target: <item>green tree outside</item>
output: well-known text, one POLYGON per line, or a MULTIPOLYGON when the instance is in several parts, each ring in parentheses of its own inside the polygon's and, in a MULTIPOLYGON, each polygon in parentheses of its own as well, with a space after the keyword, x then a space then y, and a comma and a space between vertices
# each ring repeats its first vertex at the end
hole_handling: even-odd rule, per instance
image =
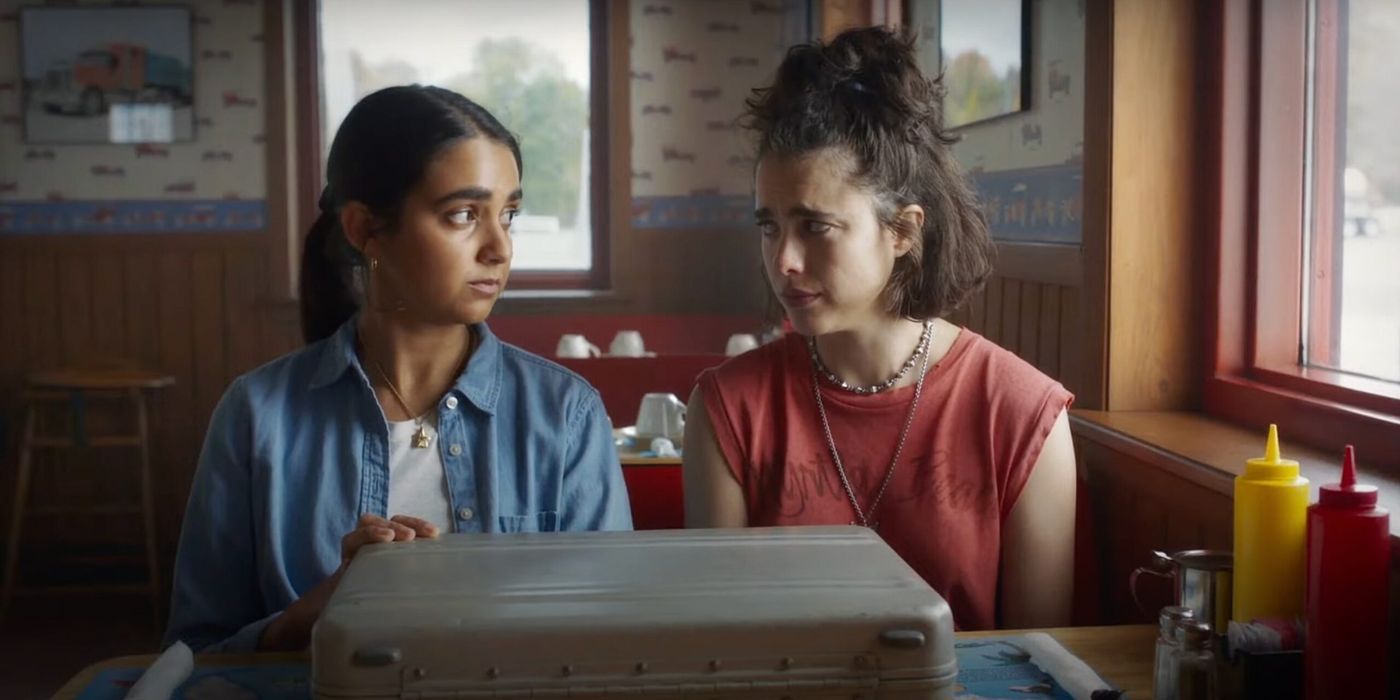
POLYGON ((579 197, 582 181, 583 139, 589 127, 589 109, 586 88, 567 79, 560 59, 547 50, 517 38, 482 41, 476 48, 471 59, 472 71, 450 78, 444 86, 462 93, 490 110, 520 141, 525 170, 522 186, 525 193, 524 206, 526 213, 558 217, 562 228, 571 228, 577 224, 579 197))
POLYGON ((948 92, 945 101, 945 120, 948 126, 957 126, 1018 110, 1020 97, 1020 69, 1009 69, 1005 76, 998 76, 985 56, 975 51, 966 51, 945 62, 944 83, 948 92))

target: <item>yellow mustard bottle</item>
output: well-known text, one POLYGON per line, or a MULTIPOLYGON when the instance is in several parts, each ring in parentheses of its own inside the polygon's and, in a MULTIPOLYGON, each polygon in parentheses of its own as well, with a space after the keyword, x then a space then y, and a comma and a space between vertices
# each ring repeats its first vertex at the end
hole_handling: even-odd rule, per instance
POLYGON ((1300 476, 1298 461, 1281 459, 1276 425, 1270 425, 1264 458, 1248 459, 1244 473, 1234 481, 1234 556, 1232 621, 1245 622, 1260 618, 1280 618, 1292 620, 1302 615, 1304 599, 1308 480, 1300 476))

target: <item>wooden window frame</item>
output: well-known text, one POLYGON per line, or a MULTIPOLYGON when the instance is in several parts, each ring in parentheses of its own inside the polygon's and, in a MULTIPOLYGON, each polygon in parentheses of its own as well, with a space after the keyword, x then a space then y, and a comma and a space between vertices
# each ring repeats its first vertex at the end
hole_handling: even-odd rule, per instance
MULTIPOLYGON (((511 291, 541 290, 601 291, 611 289, 611 233, 615 222, 610 200, 612 157, 610 128, 616 107, 611 98, 614 77, 609 55, 616 28, 611 14, 625 11, 625 7, 608 0, 589 0, 590 34, 590 209, 592 229, 591 266, 589 270, 565 271, 513 269, 510 281, 511 291)), ((312 217, 303 216, 291 228, 288 247, 294 263, 299 262, 300 242, 316 211, 319 194, 324 186, 321 161, 325 136, 322 132, 320 59, 321 43, 319 22, 320 0, 292 3, 293 47, 296 72, 295 100, 298 105, 294 155, 298 174, 294 191, 302 211, 311 213, 312 217)))
MULTIPOLYGON (((1317 0, 1315 115, 1307 114, 1308 0, 1253 0, 1249 2, 1204 3, 1203 79, 1209 95, 1203 113, 1206 149, 1218 157, 1218 168, 1208 168, 1201 181, 1209 259, 1204 407, 1208 413, 1255 427, 1277 422, 1287 436, 1328 450, 1354 443, 1366 463, 1400 470, 1400 386, 1300 364, 1304 312, 1335 320, 1335 300, 1327 294, 1311 295, 1304 310, 1305 225, 1314 227, 1308 252, 1314 262, 1331 265, 1335 231, 1326 223, 1334 212, 1336 181, 1330 177, 1312 180, 1317 204, 1311 212, 1305 206, 1309 117, 1321 131, 1342 123, 1339 96, 1345 84, 1338 77, 1342 7, 1337 0, 1317 0)), ((1335 174, 1334 147, 1315 147, 1314 172, 1335 174)), ((1316 349, 1320 324, 1310 324, 1310 345, 1316 349)), ((1319 348, 1323 358, 1334 349, 1319 348)))

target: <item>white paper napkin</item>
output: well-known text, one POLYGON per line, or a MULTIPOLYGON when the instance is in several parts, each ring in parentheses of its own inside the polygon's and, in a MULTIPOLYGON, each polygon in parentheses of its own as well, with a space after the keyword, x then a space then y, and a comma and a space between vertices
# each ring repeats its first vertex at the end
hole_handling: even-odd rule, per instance
POLYGON ((1049 674, 1076 700, 1090 700, 1093 692, 1112 688, 1086 664, 1067 650, 1052 637, 1045 633, 1034 632, 1025 634, 1020 640, 1024 649, 1031 655, 1032 662, 1049 674))
POLYGON ((193 656, 189 647, 182 642, 177 641, 156 659, 132 687, 126 696, 126 700, 169 700, 176 688, 189 677, 193 669, 193 656))

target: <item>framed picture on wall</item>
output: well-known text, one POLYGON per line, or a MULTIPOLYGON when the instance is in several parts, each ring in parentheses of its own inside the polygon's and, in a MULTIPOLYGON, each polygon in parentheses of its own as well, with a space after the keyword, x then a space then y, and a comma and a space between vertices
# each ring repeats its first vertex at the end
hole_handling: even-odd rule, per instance
POLYGON ((188 6, 129 5, 123 6, 69 6, 22 7, 19 13, 24 141, 43 144, 154 143, 192 140, 194 136, 192 16, 188 6))
POLYGON ((944 105, 945 126, 955 128, 1020 112, 1029 108, 1031 92, 1031 0, 908 0, 908 18, 919 34, 921 67, 931 73, 942 72, 945 90, 944 105))

